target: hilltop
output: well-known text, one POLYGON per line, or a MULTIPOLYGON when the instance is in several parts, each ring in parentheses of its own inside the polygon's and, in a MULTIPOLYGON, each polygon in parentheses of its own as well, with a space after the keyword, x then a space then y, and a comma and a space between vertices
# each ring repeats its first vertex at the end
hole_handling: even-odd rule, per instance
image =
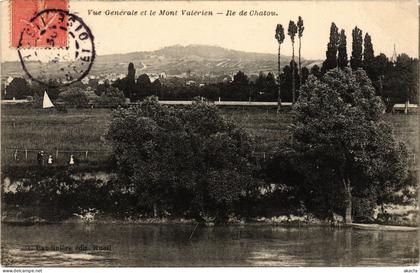
MULTIPOLYGON (((98 55, 93 66, 90 74, 94 75, 109 74, 113 73, 117 74, 126 73, 127 69, 128 63, 133 62, 137 70, 137 74, 142 73, 164 73, 167 75, 181 75, 189 72, 193 74, 201 76, 211 74, 215 75, 232 74, 240 70, 248 74, 255 74, 260 72, 277 71, 277 54, 247 52, 228 49, 217 46, 201 45, 174 45, 151 51, 144 51, 120 54, 98 55)), ((3 76, 20 76, 23 72, 19 62, 7 62, 2 64, 3 76)), ((321 62, 303 59, 302 60, 304 66, 311 66, 316 63, 318 64, 321 62)), ((291 56, 282 56, 282 67, 290 62, 291 56)))

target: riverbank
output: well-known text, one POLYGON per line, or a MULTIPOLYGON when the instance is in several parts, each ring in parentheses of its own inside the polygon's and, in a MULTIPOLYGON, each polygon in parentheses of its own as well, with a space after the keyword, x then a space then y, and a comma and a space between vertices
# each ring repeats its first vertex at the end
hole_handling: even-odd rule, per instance
MULTIPOLYGON (((207 218, 200 222, 195 219, 179 217, 150 217, 142 215, 123 217, 119 217, 109 213, 105 213, 94 210, 86 210, 82 213, 48 219, 40 216, 43 208, 29 207, 15 207, 9 206, 5 209, 3 206, 1 222, 4 223, 19 225, 50 224, 79 223, 94 223, 107 224, 111 223, 126 224, 179 224, 194 225, 201 224, 207 226, 211 226, 218 225, 214 218, 207 218)), ((331 225, 331 221, 319 219, 309 214, 302 216, 288 215, 268 217, 239 218, 231 215, 222 225, 291 225, 295 226, 304 225, 331 225)), ((337 223, 341 225, 343 223, 337 223)))
MULTIPOLYGON (((194 225, 201 224, 207 226, 213 226, 218 224, 212 219, 200 222, 194 219, 158 217, 157 218, 149 217, 134 217, 118 218, 108 215, 103 214, 94 216, 90 215, 75 215, 65 219, 46 219, 36 216, 23 215, 19 213, 8 213, 3 211, 1 222, 9 224, 22 225, 49 224, 76 224, 83 223, 87 224, 92 223, 107 224, 111 223, 116 224, 179 224, 194 225)), ((266 217, 251 218, 246 220, 234 217, 230 217, 223 225, 291 225, 295 226, 304 225, 332 225, 329 221, 314 218, 300 217, 292 215, 290 216, 281 216, 268 218, 266 217)))
POLYGON ((239 219, 235 217, 229 217, 225 223, 217 223, 212 219, 202 222, 193 219, 160 217, 161 218, 145 217, 135 217, 117 218, 111 215, 99 214, 74 215, 65 219, 48 220, 37 216, 22 215, 21 213, 8 213, 3 211, 1 220, 2 224, 21 225, 56 224, 135 224, 146 225, 150 224, 165 225, 192 225, 213 226, 217 225, 240 226, 288 226, 292 227, 309 226, 322 226, 345 227, 352 227, 357 229, 378 230, 412 231, 417 228, 417 225, 403 224, 391 224, 377 223, 361 224, 355 223, 347 225, 342 222, 336 222, 334 223, 329 220, 316 218, 310 215, 301 216, 289 215, 270 217, 258 217, 246 219, 239 219))

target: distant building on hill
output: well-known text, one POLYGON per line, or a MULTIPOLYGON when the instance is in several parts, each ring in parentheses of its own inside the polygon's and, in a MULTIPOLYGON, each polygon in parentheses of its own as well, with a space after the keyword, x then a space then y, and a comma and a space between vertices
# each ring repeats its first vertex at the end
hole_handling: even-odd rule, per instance
POLYGON ((397 58, 396 47, 394 43, 394 45, 393 54, 390 61, 395 65, 396 61, 397 63, 397 58))
POLYGON ((197 84, 195 81, 191 80, 190 80, 186 82, 186 85, 189 86, 196 86, 197 84))

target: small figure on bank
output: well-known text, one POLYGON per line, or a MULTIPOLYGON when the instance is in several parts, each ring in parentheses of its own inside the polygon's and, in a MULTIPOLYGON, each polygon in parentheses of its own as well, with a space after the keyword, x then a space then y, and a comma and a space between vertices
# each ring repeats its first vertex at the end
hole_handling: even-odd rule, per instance
POLYGON ((70 155, 69 165, 72 167, 75 165, 75 160, 73 155, 70 155))
POLYGON ((13 153, 13 157, 15 161, 19 161, 18 154, 18 150, 16 149, 13 153))
POLYGON ((52 155, 49 155, 47 163, 49 164, 47 165, 52 165, 53 164, 53 160, 52 155))
POLYGON ((39 167, 40 165, 40 168, 43 164, 44 158, 43 151, 39 151, 41 152, 38 152, 37 157, 37 161, 39 167))

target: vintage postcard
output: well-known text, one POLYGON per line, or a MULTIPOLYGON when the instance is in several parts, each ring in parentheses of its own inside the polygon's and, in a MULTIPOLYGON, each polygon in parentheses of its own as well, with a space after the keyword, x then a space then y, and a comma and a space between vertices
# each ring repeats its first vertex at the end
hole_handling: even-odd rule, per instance
POLYGON ((416 272, 419 264, 418 164, 419 142, 418 98, 419 52, 419 9, 417 1, 158 1, 8 0, 0 1, 1 121, 1 265, 5 270, 30 267, 38 270, 61 267, 400 267, 398 272, 416 272))

